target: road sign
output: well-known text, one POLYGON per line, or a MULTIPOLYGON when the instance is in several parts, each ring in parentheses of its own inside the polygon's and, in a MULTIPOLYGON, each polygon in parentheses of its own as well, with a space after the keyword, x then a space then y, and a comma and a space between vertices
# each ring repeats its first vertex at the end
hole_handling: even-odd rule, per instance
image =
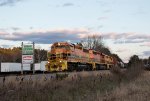
POLYGON ((22 50, 22 55, 33 55, 33 44, 29 45, 31 44, 27 45, 23 45, 22 50))

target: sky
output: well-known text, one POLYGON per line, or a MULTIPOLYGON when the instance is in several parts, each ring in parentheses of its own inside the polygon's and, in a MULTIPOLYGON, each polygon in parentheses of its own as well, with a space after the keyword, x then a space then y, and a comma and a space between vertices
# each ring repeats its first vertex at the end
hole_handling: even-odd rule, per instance
POLYGON ((49 50, 51 44, 57 41, 68 41, 73 43, 78 42, 88 36, 94 34, 101 35, 106 46, 110 49, 112 53, 118 54, 124 62, 128 62, 129 58, 133 55, 137 55, 141 58, 146 58, 150 56, 150 31, 149 27, 150 23, 150 11, 149 13, 150 8, 149 3, 150 5, 150 0, 77 0, 19 0, 0 0, 0 47, 6 48, 13 47, 21 46, 21 42, 27 43, 31 42, 35 42, 36 48, 44 49, 49 50))

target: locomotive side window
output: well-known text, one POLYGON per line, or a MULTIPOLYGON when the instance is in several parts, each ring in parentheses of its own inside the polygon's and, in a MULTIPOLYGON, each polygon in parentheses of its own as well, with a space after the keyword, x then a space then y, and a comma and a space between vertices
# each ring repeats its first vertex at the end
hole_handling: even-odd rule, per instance
POLYGON ((55 54, 51 54, 50 56, 50 60, 56 59, 56 55, 55 54))
POLYGON ((65 59, 67 58, 67 54, 66 53, 62 53, 62 58, 65 59))

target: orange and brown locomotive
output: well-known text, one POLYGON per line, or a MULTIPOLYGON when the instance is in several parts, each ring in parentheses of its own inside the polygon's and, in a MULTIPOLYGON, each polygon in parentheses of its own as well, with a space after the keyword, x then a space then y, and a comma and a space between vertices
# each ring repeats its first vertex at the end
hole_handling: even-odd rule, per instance
POLYGON ((77 70, 75 71, 88 70, 93 70, 108 69, 112 68, 114 65, 114 61, 113 57, 107 55, 103 53, 95 51, 91 49, 86 49, 77 44, 77 45, 66 42, 55 42, 51 47, 51 51, 48 52, 48 62, 46 66, 46 70, 50 72, 57 71, 72 71, 77 70))

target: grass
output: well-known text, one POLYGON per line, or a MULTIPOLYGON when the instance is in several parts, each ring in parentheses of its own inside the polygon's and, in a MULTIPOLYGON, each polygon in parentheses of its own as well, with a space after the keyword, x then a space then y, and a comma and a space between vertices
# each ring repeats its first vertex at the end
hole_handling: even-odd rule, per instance
POLYGON ((137 71, 137 75, 135 69, 129 71, 127 70, 123 72, 118 69, 114 69, 116 70, 112 70, 110 74, 106 73, 102 74, 96 74, 88 75, 88 73, 87 72, 83 72, 81 76, 81 74, 75 74, 70 76, 65 74, 65 76, 59 75, 57 75, 57 79, 50 77, 43 76, 40 78, 21 79, 17 80, 12 79, 6 80, 4 84, 2 82, 0 85, 0 101, 147 101, 150 97, 150 85, 150 77, 149 79, 150 74, 148 71, 144 71, 140 70, 141 72, 137 71), (62 77, 59 80, 58 77, 62 77), (133 74, 133 70, 134 72, 136 74, 133 74))

